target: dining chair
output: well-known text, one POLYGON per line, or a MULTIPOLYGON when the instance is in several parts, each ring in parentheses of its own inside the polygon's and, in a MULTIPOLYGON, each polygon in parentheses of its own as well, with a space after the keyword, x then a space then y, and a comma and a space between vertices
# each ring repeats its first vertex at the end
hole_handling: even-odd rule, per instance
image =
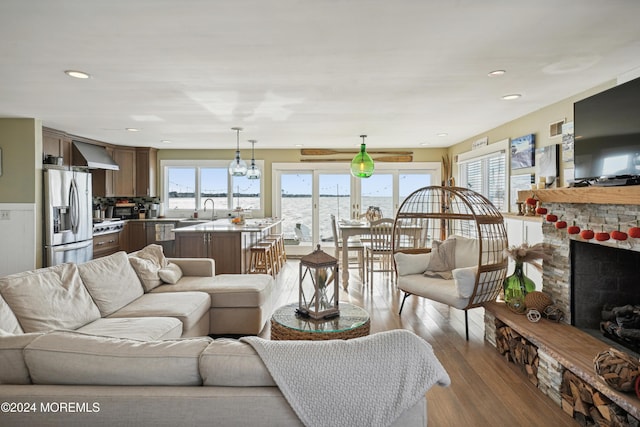
MULTIPOLYGON (((356 252, 357 258, 352 260, 352 258, 348 257, 349 261, 349 265, 357 265, 361 279, 364 283, 366 279, 364 244, 358 240, 348 240, 346 250, 350 252, 356 252)), ((331 223, 333 236, 333 240, 335 245, 335 256, 339 261, 343 259, 341 255, 343 249, 345 250, 343 241, 338 232, 335 215, 331 213, 331 223)), ((349 268, 349 266, 342 266, 342 268, 349 268)))
POLYGON ((393 258, 393 249, 392 242, 394 219, 390 218, 384 218, 370 222, 370 241, 365 244, 367 276, 367 282, 373 284, 373 277, 375 272, 382 272, 391 273, 391 282, 395 282, 395 272, 393 258))

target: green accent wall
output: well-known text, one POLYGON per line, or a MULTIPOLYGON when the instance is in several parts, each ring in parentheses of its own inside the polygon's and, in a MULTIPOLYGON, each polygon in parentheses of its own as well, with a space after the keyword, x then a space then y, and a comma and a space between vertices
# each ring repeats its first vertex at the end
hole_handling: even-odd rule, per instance
POLYGON ((0 203, 40 203, 41 199, 42 175, 42 128, 40 120, 34 119, 14 119, 2 118, 0 122, 0 148, 2 152, 2 174, 0 178, 0 203))

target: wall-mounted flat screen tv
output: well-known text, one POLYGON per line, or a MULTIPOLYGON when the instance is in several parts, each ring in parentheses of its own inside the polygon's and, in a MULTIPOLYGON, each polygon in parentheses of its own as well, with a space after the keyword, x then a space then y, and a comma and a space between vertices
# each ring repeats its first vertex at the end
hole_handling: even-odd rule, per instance
POLYGON ((603 178, 624 178, 640 176, 640 78, 633 80, 574 103, 574 133, 575 137, 574 148, 575 180, 587 180, 603 178))

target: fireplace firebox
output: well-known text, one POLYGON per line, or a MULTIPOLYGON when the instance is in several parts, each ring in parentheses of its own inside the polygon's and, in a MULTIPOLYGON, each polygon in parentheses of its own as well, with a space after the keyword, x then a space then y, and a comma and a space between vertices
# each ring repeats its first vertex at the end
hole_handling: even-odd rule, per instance
POLYGON ((571 263, 571 319, 573 325, 605 340, 610 339, 635 352, 640 352, 640 278, 638 266, 640 262, 640 252, 602 245, 573 240, 570 245, 571 263))

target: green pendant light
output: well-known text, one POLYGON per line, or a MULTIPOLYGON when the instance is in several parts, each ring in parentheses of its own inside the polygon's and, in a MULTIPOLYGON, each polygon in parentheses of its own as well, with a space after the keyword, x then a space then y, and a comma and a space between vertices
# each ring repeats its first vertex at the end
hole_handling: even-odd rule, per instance
POLYGON ((373 160, 370 155, 366 152, 366 148, 365 139, 367 135, 360 135, 362 142, 361 146, 360 151, 353 159, 351 163, 351 173, 354 177, 363 178, 368 178, 373 174, 374 170, 374 164, 373 160))

